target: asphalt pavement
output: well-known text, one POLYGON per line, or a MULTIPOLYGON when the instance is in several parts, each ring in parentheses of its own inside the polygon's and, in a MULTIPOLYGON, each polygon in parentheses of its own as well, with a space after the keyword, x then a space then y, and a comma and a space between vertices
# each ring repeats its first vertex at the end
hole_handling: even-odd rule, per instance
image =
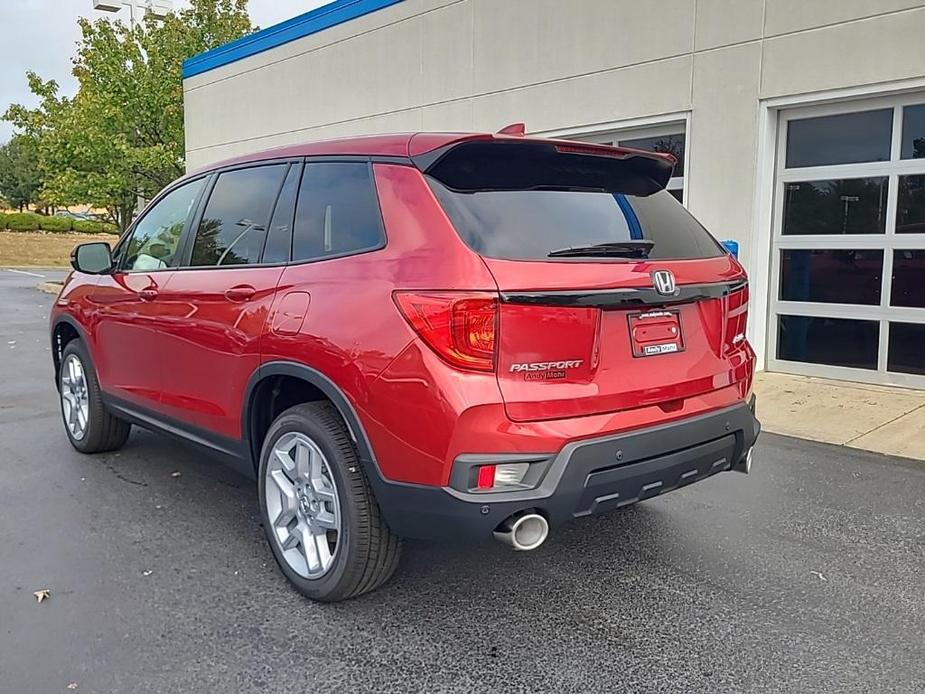
POLYGON ((260 529, 254 485, 198 449, 137 429, 122 452, 87 458, 71 449, 62 430, 48 349, 47 316, 53 298, 34 289, 40 278, 0 270, 0 656, 0 693, 64 692, 647 692, 925 692, 925 463, 778 436, 762 435, 750 476, 728 473, 627 510, 557 528, 542 549, 522 555, 496 543, 466 546, 406 542, 402 565, 393 580, 377 592, 341 605, 314 605, 291 590, 277 570, 260 529), (51 597, 39 604, 32 594, 48 588, 51 597))

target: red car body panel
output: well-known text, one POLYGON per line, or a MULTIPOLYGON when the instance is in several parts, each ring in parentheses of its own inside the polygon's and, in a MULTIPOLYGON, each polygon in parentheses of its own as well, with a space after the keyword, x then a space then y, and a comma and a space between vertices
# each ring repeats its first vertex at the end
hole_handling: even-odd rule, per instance
MULTIPOLYGON (((459 456, 483 454, 555 454, 569 443, 684 420, 744 402, 750 395, 755 354, 743 338, 748 291, 677 305, 685 349, 661 361, 633 357, 631 310, 499 303, 495 370, 479 371, 451 367, 417 334, 393 301, 394 292, 520 292, 603 291, 652 286, 652 272, 669 269, 680 286, 745 282, 745 271, 732 256, 676 261, 623 260, 539 261, 502 260, 479 255, 464 243, 420 170, 406 161, 376 160, 372 170, 387 242, 381 249, 323 261, 266 266, 121 272, 96 276, 72 273, 50 317, 54 328, 66 317, 86 339, 104 391, 164 419, 234 441, 247 439, 247 397, 263 365, 302 364, 330 381, 346 399, 374 453, 377 469, 385 481, 445 488, 459 456), (532 380, 515 371, 516 364, 550 360, 580 362, 555 380, 532 380)), ((213 168, 277 158, 324 156, 416 157, 462 141, 516 139, 508 136, 428 133, 354 138, 279 149, 225 162, 213 168)), ((662 156, 602 147, 611 156, 662 156)))

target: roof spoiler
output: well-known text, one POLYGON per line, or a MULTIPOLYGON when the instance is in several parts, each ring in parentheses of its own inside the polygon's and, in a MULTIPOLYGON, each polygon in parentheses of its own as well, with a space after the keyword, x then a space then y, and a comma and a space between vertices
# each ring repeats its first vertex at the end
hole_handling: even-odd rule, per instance
POLYGON ((502 135, 525 137, 526 129, 525 123, 519 122, 521 123, 512 123, 499 130, 497 134, 502 135))
POLYGON ((440 148, 414 156, 412 160, 419 169, 451 189, 460 192, 519 190, 584 190, 647 196, 664 189, 671 178, 676 160, 670 155, 622 149, 603 145, 517 136, 512 138, 489 135, 468 137, 440 148))

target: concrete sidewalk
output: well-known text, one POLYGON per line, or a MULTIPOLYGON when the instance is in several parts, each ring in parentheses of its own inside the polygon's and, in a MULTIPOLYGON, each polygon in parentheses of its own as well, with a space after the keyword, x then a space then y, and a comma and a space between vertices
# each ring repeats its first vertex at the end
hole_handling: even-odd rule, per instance
POLYGON ((758 415, 765 431, 916 459, 925 460, 925 391, 763 372, 756 375, 754 390, 758 397, 758 415))

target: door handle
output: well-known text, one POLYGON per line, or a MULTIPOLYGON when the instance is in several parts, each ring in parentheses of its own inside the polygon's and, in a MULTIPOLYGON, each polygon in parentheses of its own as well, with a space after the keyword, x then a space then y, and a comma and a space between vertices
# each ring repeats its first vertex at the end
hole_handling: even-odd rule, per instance
POLYGON ((256 294, 256 290, 254 287, 247 285, 239 285, 226 290, 224 294, 227 299, 234 302, 243 302, 249 300, 256 294))
POLYGON ((139 291, 139 297, 144 301, 151 301, 157 298, 158 294, 158 290, 154 288, 147 288, 139 291))

